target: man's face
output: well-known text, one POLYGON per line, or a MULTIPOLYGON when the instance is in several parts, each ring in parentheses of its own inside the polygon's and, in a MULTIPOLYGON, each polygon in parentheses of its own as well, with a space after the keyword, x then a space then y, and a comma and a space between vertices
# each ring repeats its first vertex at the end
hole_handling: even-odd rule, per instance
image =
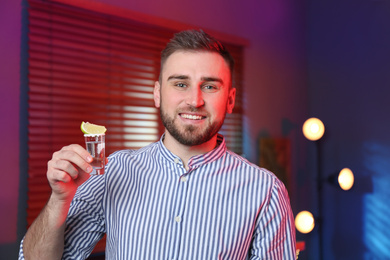
POLYGON ((165 135, 170 135, 182 144, 189 146, 199 145, 209 140, 216 135, 223 123, 226 113, 231 113, 234 105, 235 95, 235 89, 230 87, 231 81, 230 70, 224 59, 218 54, 213 52, 199 51, 179 51, 172 54, 166 61, 162 70, 161 83, 155 82, 154 98, 156 107, 160 108, 161 117, 164 125, 167 131, 165 135))

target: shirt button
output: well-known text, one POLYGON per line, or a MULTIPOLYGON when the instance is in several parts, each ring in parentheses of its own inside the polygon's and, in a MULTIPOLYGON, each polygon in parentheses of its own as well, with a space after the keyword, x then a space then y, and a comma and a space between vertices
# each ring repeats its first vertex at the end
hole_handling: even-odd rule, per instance
POLYGON ((174 219, 177 223, 181 222, 181 217, 180 216, 176 216, 174 219))
POLYGON ((186 176, 182 176, 181 178, 181 182, 183 182, 183 183, 187 181, 187 177, 186 176))
POLYGON ((177 158, 174 158, 174 162, 177 164, 181 161, 177 158))

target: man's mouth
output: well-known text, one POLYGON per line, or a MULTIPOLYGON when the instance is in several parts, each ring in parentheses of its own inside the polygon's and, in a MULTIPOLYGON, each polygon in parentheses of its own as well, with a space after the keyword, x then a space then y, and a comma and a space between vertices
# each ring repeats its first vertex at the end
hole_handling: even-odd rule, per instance
POLYGON ((193 120, 201 120, 205 118, 205 116, 198 115, 188 114, 182 113, 179 115, 183 118, 193 120))

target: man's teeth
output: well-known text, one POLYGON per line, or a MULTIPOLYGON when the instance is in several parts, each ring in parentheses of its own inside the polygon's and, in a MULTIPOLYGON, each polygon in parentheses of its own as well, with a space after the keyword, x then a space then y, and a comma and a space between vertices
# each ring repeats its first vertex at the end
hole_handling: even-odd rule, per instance
POLYGON ((182 117, 187 119, 196 120, 201 120, 202 118, 202 116, 194 115, 185 114, 181 114, 182 117))

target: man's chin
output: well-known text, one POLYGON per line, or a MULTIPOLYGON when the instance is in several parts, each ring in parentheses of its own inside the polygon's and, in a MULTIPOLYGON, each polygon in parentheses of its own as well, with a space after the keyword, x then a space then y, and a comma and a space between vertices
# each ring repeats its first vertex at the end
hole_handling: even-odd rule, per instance
POLYGON ((173 138, 180 143, 187 146, 195 146, 200 145, 211 140, 214 135, 216 134, 221 126, 216 124, 212 125, 203 125, 203 127, 199 125, 181 125, 176 122, 165 115, 166 114, 161 113, 163 123, 166 129, 173 138))
POLYGON ((189 135, 185 134, 187 135, 174 136, 175 139, 179 142, 184 145, 191 146, 196 146, 204 143, 211 139, 210 138, 209 136, 193 134, 189 135))

